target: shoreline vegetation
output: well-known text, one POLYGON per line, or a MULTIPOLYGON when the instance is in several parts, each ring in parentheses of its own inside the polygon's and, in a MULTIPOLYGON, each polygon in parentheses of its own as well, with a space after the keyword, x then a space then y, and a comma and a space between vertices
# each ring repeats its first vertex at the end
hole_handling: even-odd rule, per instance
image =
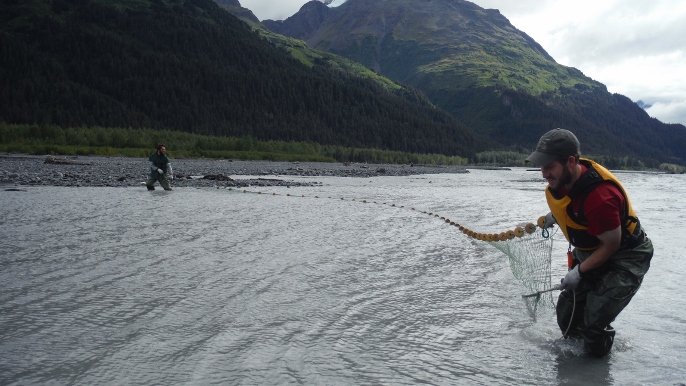
MULTIPOLYGON (((338 163, 354 163, 388 165, 411 165, 493 167, 497 168, 526 166, 524 160, 530 152, 502 151, 487 151, 476 154, 474 160, 456 155, 406 153, 397 151, 318 144, 313 142, 259 141, 249 137, 224 137, 165 130, 109 128, 95 127, 64 128, 52 125, 7 124, 0 121, 0 153, 14 153, 31 155, 147 158, 157 143, 166 143, 168 156, 177 159, 237 160, 246 161, 299 162, 338 163)), ((641 161, 628 157, 600 155, 584 155, 614 170, 650 170, 641 161)), ((661 164, 657 171, 682 174, 686 171, 686 167, 674 164, 661 164)))

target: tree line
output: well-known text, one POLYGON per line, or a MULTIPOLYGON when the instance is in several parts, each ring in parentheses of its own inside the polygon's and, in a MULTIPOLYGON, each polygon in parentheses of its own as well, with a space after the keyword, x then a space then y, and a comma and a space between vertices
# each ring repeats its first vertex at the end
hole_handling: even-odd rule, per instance
POLYGON ((260 141, 248 136, 238 137, 214 136, 165 130, 88 127, 64 128, 53 125, 39 125, 9 124, 0 122, 0 152, 16 152, 39 155, 83 155, 147 157, 157 143, 165 143, 168 147, 168 155, 179 158, 200 158, 287 161, 384 163, 404 164, 463 165, 468 164, 468 159, 457 156, 448 156, 441 154, 410 153, 370 148, 358 148, 335 145, 324 145, 312 142, 278 141, 274 140, 260 141))
POLYGON ((435 153, 468 158, 486 147, 486 141, 469 130, 451 115, 416 97, 416 91, 407 88, 395 91, 369 80, 330 67, 327 61, 319 61, 310 68, 291 57, 285 50, 262 38, 245 24, 209 0, 190 0, 171 2, 99 2, 91 0, 35 0, 35 7, 17 2, 3 3, 0 10, 14 16, 0 34, 0 120, 9 123, 70 127, 124 127, 179 131, 216 136, 249 137, 262 141, 313 142, 328 145, 417 153, 435 153))
MULTIPOLYGON (((248 136, 238 137, 213 136, 166 130, 133 129, 94 127, 64 128, 53 125, 19 125, 0 122, 0 152, 17 152, 38 155, 83 155, 147 157, 157 143, 165 143, 168 147, 168 152, 172 157, 255 160, 329 162, 351 162, 385 164, 474 165, 478 166, 523 167, 529 152, 504 151, 486 151, 477 153, 473 159, 434 153, 430 154, 402 152, 370 148, 360 148, 321 144, 312 142, 277 141, 273 140, 261 141, 248 136)), ((666 163, 653 167, 634 157, 599 155, 584 155, 614 170, 660 170, 671 173, 683 173, 686 169, 681 165, 666 163)))

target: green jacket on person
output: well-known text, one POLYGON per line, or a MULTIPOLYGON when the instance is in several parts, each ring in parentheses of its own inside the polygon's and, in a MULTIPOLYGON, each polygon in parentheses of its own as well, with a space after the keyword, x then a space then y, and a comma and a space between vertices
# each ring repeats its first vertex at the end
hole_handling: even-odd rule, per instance
POLYGON ((170 162, 170 160, 166 154, 161 155, 156 151, 149 155, 149 160, 152 164, 149 178, 167 178, 167 166, 170 162), (156 169, 160 169, 164 172, 161 175, 156 169))

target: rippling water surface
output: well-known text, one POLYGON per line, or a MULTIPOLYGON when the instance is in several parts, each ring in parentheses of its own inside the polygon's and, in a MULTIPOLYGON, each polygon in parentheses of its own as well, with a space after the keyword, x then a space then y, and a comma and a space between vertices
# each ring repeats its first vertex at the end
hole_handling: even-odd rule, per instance
MULTIPOLYGON (((484 232, 499 232, 547 213, 539 172, 474 170, 469 174, 360 179, 315 177, 323 186, 303 188, 262 188, 263 195, 213 189, 179 188, 172 192, 127 188, 27 188, 28 192, 0 192, 0 384, 464 384, 678 384, 686 381, 686 302, 681 284, 686 276, 685 242, 680 232, 686 224, 686 176, 621 173, 642 221, 657 250, 642 289, 614 324, 618 336, 611 356, 601 359, 587 357, 579 343, 562 340, 551 309, 532 321, 520 297, 525 291, 511 273, 505 255, 484 243, 466 238, 454 227, 411 208, 434 212, 484 232)), ((564 276, 566 244, 557 242, 553 258, 554 279, 564 276)))

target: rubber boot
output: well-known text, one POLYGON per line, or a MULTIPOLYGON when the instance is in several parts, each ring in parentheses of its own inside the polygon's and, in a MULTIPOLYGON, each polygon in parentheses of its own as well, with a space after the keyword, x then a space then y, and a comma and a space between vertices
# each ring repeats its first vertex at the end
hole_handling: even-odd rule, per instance
POLYGON ((582 334, 587 345, 590 350, 591 354, 597 357, 603 357, 607 355, 610 351, 613 345, 615 334, 614 328, 608 325, 605 329, 593 334, 589 334, 588 330, 583 332, 582 334), (590 340, 588 335, 593 335, 594 339, 590 340))

